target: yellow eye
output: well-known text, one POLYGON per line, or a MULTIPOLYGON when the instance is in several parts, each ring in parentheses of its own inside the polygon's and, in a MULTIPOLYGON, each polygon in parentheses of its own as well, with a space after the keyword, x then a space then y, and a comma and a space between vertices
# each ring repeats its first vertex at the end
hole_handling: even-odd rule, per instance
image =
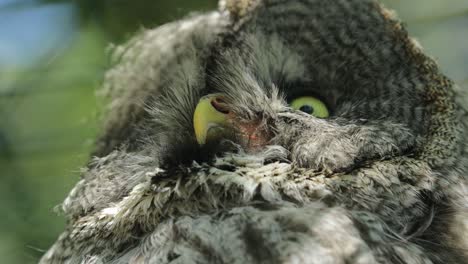
POLYGON ((326 118, 329 116, 329 112, 326 105, 320 100, 314 97, 310 96, 302 96, 304 97, 299 97, 291 101, 290 105, 293 109, 302 111, 304 112, 312 115, 319 118, 326 118))

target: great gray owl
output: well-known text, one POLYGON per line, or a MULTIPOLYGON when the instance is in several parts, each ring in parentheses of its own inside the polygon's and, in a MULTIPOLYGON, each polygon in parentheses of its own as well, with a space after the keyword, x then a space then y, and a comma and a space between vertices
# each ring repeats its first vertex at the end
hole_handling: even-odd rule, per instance
POLYGON ((40 263, 468 263, 466 111, 462 107, 464 98, 453 83, 442 74, 433 60, 424 55, 418 44, 412 40, 394 14, 372 0, 232 0, 221 2, 219 11, 189 17, 153 30, 143 31, 126 44, 114 48, 114 65, 105 76, 104 89, 110 97, 102 136, 98 139, 94 157, 82 173, 82 178, 63 203, 62 210, 68 220, 68 227, 43 257, 40 263))

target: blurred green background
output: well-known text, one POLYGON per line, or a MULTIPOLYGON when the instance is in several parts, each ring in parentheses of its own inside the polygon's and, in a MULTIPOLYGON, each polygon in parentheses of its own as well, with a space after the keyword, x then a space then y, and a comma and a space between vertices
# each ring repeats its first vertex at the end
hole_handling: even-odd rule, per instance
MULTIPOLYGON (((35 263, 56 238, 64 226, 63 219, 53 212, 53 208, 61 202, 79 177, 79 169, 86 161, 99 125, 97 119, 100 103, 94 96, 109 63, 106 49, 110 43, 121 43, 127 39, 138 29, 153 27, 165 22, 177 19, 192 11, 206 11, 216 7, 216 0, 67 0, 0 0, 0 213, 0 263, 35 263)), ((436 58, 445 73, 463 86, 468 86, 468 0, 383 0, 386 5, 397 10, 412 35, 417 37, 430 55, 436 58)))

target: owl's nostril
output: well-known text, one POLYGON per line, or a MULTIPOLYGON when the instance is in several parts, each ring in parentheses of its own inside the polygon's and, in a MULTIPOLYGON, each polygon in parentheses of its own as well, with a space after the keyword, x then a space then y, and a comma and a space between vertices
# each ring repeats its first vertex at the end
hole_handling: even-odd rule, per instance
POLYGON ((211 101, 211 105, 219 112, 225 114, 229 114, 230 111, 228 106, 223 98, 219 96, 215 96, 211 101))

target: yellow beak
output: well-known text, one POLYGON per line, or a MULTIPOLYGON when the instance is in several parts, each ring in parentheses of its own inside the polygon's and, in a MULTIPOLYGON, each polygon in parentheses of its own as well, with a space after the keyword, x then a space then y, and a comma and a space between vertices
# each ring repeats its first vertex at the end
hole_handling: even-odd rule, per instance
POLYGON ((219 136, 221 131, 225 129, 227 124, 227 118, 226 113, 220 112, 218 108, 217 110, 212 102, 220 95, 215 94, 211 94, 201 98, 198 104, 195 109, 193 120, 195 134, 197 141, 200 145, 204 145, 206 143, 207 139, 219 136))

